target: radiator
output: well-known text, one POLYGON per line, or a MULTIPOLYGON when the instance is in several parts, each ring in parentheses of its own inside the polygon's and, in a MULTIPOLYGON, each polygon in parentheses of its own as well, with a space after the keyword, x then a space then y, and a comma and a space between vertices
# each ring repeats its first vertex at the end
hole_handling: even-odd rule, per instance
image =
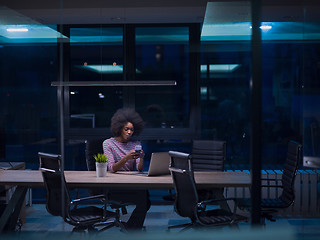
MULTIPOLYGON (((295 201, 289 208, 279 211, 279 217, 290 218, 309 218, 320 217, 320 186, 319 182, 320 170, 298 170, 294 185, 295 189, 295 201)), ((250 198, 250 188, 238 188, 226 187, 225 190, 225 197, 250 198)), ((278 197, 281 193, 281 188, 262 188, 262 198, 274 198, 278 197)), ((278 170, 263 170, 261 177, 267 179, 281 179, 282 175, 282 171, 278 170)), ((270 183, 267 181, 262 181, 262 185, 267 185, 270 183)))

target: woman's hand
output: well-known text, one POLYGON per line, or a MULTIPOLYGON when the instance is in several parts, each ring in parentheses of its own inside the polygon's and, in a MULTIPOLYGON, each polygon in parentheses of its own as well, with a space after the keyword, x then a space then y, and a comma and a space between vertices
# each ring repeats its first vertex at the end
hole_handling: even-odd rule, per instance
POLYGON ((139 158, 143 160, 145 156, 145 154, 143 150, 142 149, 139 153, 139 158))
POLYGON ((127 161, 133 159, 134 159, 134 160, 140 157, 140 152, 136 152, 135 150, 133 150, 129 151, 130 152, 126 155, 126 159, 127 161))
MULTIPOLYGON (((127 161, 131 160, 135 160, 140 157, 140 153, 135 151, 136 150, 132 150, 128 152, 121 160, 116 163, 113 164, 112 168, 114 172, 116 172, 124 166, 127 161)), ((143 162, 143 158, 142 161, 140 159, 140 163, 141 162, 143 162)), ((141 166, 143 166, 142 164, 141 166)))
POLYGON ((138 171, 143 171, 144 165, 144 160, 145 152, 144 154, 143 150, 142 150, 138 152, 140 160, 137 168, 138 171))

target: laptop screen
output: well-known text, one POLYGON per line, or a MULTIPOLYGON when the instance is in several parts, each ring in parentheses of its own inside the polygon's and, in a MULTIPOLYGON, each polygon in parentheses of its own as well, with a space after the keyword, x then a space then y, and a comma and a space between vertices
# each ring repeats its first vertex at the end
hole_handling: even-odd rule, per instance
POLYGON ((168 152, 154 152, 156 153, 152 153, 148 172, 148 176, 166 175, 170 174, 169 167, 170 161, 170 157, 168 152))

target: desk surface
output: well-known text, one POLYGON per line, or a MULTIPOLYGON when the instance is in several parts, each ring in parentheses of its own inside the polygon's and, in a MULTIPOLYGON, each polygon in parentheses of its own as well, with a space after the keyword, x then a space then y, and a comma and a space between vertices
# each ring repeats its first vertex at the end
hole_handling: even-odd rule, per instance
MULTIPOLYGON (((131 188, 166 189, 173 188, 173 183, 170 175, 149 177, 135 174, 135 172, 122 172, 112 173, 108 172, 106 177, 96 177, 96 171, 65 171, 65 176, 68 186, 73 187, 103 187, 122 188, 126 187, 131 188)), ((198 188, 219 187, 248 187, 251 183, 250 175, 243 172, 195 172, 195 180, 198 188)), ((0 185, 15 185, 33 187, 42 187, 44 186, 41 172, 37 170, 7 170, 5 171, 0 171, 0 185)))

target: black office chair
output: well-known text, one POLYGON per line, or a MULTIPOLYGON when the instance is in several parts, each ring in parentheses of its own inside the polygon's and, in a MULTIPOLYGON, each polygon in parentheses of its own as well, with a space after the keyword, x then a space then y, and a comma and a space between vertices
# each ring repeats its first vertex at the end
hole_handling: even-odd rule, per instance
POLYGON ((224 171, 224 166, 226 155, 226 142, 224 141, 210 140, 195 140, 193 141, 192 152, 192 162, 193 170, 196 171, 224 171))
POLYGON ((107 211, 107 203, 105 195, 100 195, 71 200, 64 176, 63 172, 61 172, 61 156, 59 155, 45 153, 39 152, 38 154, 40 162, 40 170, 42 174, 47 193, 46 204, 47 211, 54 216, 61 216, 67 224, 74 225, 73 232, 84 232, 86 229, 89 232, 99 232, 118 225, 119 211, 107 211), (90 206, 87 204, 94 200, 98 200, 103 202, 103 207, 90 206), (115 220, 108 222, 106 220, 114 217, 115 220))
MULTIPOLYGON (((103 141, 106 139, 102 139, 98 138, 100 139, 86 140, 85 143, 85 154, 87 167, 88 171, 96 171, 96 168, 94 156, 95 155, 99 153, 103 153, 103 145, 102 147, 103 141)), ((96 195, 101 194, 105 192, 105 190, 100 188, 92 188, 88 189, 90 195, 96 195)))
POLYGON ((103 153, 103 147, 102 145, 105 138, 99 138, 97 139, 86 140, 85 143, 85 154, 87 167, 89 171, 95 171, 96 169, 95 164, 95 160, 93 156, 97 154, 98 153, 103 153))
MULTIPOLYGON (((96 169, 95 161, 94 156, 95 155, 99 153, 103 153, 103 141, 106 139, 99 138, 98 139, 94 139, 86 140, 85 143, 85 154, 87 167, 88 171, 95 171, 96 169)), ((129 204, 111 200, 109 198, 109 203, 111 203, 111 207, 117 209, 121 209, 121 213, 124 215, 128 213, 127 212, 126 206, 129 204)), ((108 193, 111 192, 104 188, 105 189, 97 188, 89 188, 88 190, 90 195, 98 195, 104 193, 108 193)))
MULTIPOLYGON (((193 140, 192 147, 192 167, 194 171, 224 171, 224 165, 226 157, 226 141, 210 140, 193 140)), ((204 189, 198 190, 198 195, 200 200, 210 199, 223 194, 225 188, 214 188, 210 189, 204 189)), ((169 189, 169 195, 164 196, 165 200, 170 200, 174 201, 175 194, 169 189)))
MULTIPOLYGON (((226 157, 226 141, 210 140, 194 140, 192 148, 192 163, 193 171, 224 171, 224 165, 226 157)), ((200 200, 204 200, 208 199, 215 198, 222 195, 224 191, 224 188, 213 188, 211 189, 206 189, 198 190, 198 195, 200 200)))
MULTIPOLYGON (((260 179, 263 180, 267 180, 268 182, 272 182, 275 184, 265 185, 260 186, 266 188, 281 188, 282 192, 280 196, 276 198, 265 198, 261 199, 261 218, 262 224, 265 224, 265 219, 272 221, 276 221, 275 220, 274 216, 279 210, 287 208, 293 204, 295 198, 294 187, 295 178, 296 176, 299 163, 301 161, 301 157, 302 145, 291 140, 288 144, 288 148, 286 160, 283 172, 281 179, 260 179), (280 181, 280 183, 277 182, 280 181)), ((237 200, 239 208, 249 210, 251 207, 251 199, 247 198, 242 199, 237 200)))
POLYGON ((171 173, 176 193, 175 204, 175 210, 180 216, 189 218, 192 222, 185 224, 172 226, 168 226, 168 230, 174 228, 184 228, 180 231, 184 231, 190 228, 201 227, 236 226, 237 223, 241 221, 247 221, 246 217, 236 214, 237 206, 235 203, 233 211, 230 211, 219 208, 208 210, 206 209, 208 205, 215 204, 219 202, 234 201, 234 198, 213 199, 199 202, 194 175, 191 163, 191 155, 185 153, 170 151, 169 154, 171 158, 171 163, 169 168, 171 173))

